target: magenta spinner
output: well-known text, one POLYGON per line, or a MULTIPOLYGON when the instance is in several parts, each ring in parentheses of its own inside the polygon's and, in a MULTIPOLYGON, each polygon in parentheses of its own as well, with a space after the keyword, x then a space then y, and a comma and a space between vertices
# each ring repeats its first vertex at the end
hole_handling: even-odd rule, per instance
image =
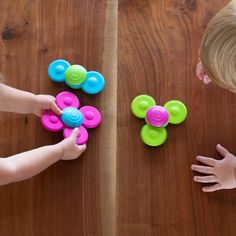
POLYGON ((79 128, 79 133, 77 139, 77 144, 81 145, 86 143, 88 139, 88 133, 86 128, 94 128, 98 126, 101 122, 101 115, 99 111, 95 107, 89 106, 85 106, 80 108, 80 102, 77 96, 72 93, 68 92, 60 92, 56 97, 56 103, 63 112, 61 116, 57 115, 51 110, 44 112, 41 118, 41 123, 44 128, 50 131, 55 132, 63 130, 63 134, 64 138, 69 137, 74 128, 77 127, 79 128))

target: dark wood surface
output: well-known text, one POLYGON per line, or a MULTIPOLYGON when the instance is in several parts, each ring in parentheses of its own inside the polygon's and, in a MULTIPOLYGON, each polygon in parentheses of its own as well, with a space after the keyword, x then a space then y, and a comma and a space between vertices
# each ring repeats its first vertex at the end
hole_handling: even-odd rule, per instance
MULTIPOLYGON (((58 85, 50 81, 47 75, 47 68, 50 62, 58 58, 63 58, 74 64, 81 64, 89 70, 98 70, 107 78, 106 90, 98 96, 89 96, 80 91, 73 91, 80 97, 82 105, 92 105, 98 107, 103 116, 103 123, 98 129, 90 131, 90 138, 86 153, 77 160, 60 162, 51 167, 36 177, 26 181, 6 186, 0 188, 0 236, 11 236, 15 235, 26 236, 30 235, 39 236, 46 235, 50 236, 81 235, 114 235, 114 210, 115 204, 114 195, 109 193, 114 187, 114 175, 112 166, 116 159, 109 154, 114 151, 112 135, 116 128, 115 113, 109 112, 116 108, 116 97, 112 94, 116 83, 116 56, 113 55, 116 49, 117 35, 116 22, 117 2, 105 0, 49 0, 37 1, 26 0, 14 1, 9 0, 0 2, 1 17, 0 24, 1 37, 0 42, 0 71, 7 79, 7 84, 25 90, 40 93, 55 95, 63 90, 69 90, 65 84, 58 85), (109 111, 106 107, 112 107, 109 111)), ((0 125, 1 135, 0 140, 1 156, 6 156, 37 147, 58 142, 62 139, 62 134, 53 134, 43 129, 37 117, 2 113, 0 125)))
MULTIPOLYGON (((103 114, 103 124, 97 129, 90 132, 90 138, 86 153, 78 160, 58 163, 32 179, 0 188, 0 236, 59 236, 69 235, 110 236, 114 235, 131 236, 147 235, 226 236, 235 235, 236 209, 236 190, 221 191, 210 194, 203 193, 199 184, 192 183, 193 174, 190 168, 197 154, 216 156, 215 145, 220 143, 236 154, 235 139, 236 124, 233 120, 236 115, 236 96, 213 85, 205 86, 195 78, 194 72, 198 57, 198 47, 206 24, 216 12, 229 2, 228 0, 191 1, 179 0, 120 0, 118 5, 118 0, 49 0, 36 1, 25 0, 13 1, 0 1, 1 14, 0 19, 0 71, 7 79, 7 84, 28 91, 55 95, 62 90, 70 90, 63 84, 59 85, 50 81, 47 76, 48 63, 57 58, 64 58, 73 63, 80 63, 90 70, 99 70, 105 75, 107 83, 105 91, 98 96, 89 96, 79 91, 74 91, 79 97, 82 103, 97 106, 103 114), (150 148, 142 144, 139 136, 140 130, 144 122, 133 117, 130 111, 130 104, 133 98, 142 93, 152 95, 158 103, 162 104, 171 99, 181 99, 188 107, 188 118, 181 126, 168 126, 168 141, 160 148, 150 148)), ((5 113, 0 113, 0 138, 1 156, 7 156, 37 147, 61 141, 61 134, 53 134, 43 130, 37 117, 5 113)))
POLYGON ((234 120, 236 113, 236 96, 213 85, 205 86, 197 80, 194 72, 198 57, 198 49, 202 34, 207 23, 214 14, 230 1, 224 0, 211 1, 199 0, 195 1, 173 0, 119 0, 119 32, 118 53, 119 57, 118 82, 118 119, 117 176, 117 235, 128 236, 155 235, 218 236, 235 235, 236 209, 236 190, 221 191, 210 194, 202 193, 201 185, 193 183, 193 174, 190 168, 197 154, 216 156, 215 145, 220 143, 236 154, 235 138, 236 124, 234 120), (130 103, 135 96, 145 93, 155 97, 158 104, 162 104, 172 99, 179 99, 187 105, 189 114, 186 122, 181 125, 168 127, 168 140, 164 145, 158 148, 149 148, 141 142, 139 134, 144 122, 136 119, 130 112, 130 103))

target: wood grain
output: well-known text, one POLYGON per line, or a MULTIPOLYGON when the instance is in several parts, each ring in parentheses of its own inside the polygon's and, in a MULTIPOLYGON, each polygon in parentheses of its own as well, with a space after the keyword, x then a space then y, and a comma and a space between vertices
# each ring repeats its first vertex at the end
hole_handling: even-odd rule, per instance
MULTIPOLYGON (((229 2, 228 0, 190 0, 118 0, 102 0, 45 0, 37 1, 23 0, 13 1, 0 1, 0 33, 0 71, 6 78, 9 85, 28 91, 55 95, 62 90, 70 90, 63 84, 56 84, 50 81, 47 76, 48 63, 57 58, 64 58, 73 63, 80 63, 90 70, 98 70, 104 74, 107 82, 105 91, 95 97, 86 95, 80 91, 74 91, 81 100, 82 104, 90 104, 99 108, 103 115, 103 124, 97 129, 91 131, 87 152, 76 161, 58 163, 32 179, 0 188, 0 236, 62 236, 66 235, 111 236, 167 235, 200 236, 235 236, 236 206, 235 190, 221 191, 211 194, 204 194, 201 190, 201 185, 192 182, 193 174, 190 168, 197 154, 216 156, 215 145, 220 143, 236 154, 234 135, 236 128, 236 123, 232 122, 236 114, 236 100, 234 95, 213 85, 204 86, 195 77, 194 72, 198 57, 198 48, 205 27, 213 15, 229 2), (171 99, 180 99, 188 106, 188 119, 183 125, 168 127, 168 139, 165 145, 158 148, 150 148, 142 144, 139 135, 144 122, 133 117, 130 111, 130 104, 135 95, 146 93, 154 97, 158 103, 162 104, 171 99)), ((60 141, 61 134, 53 134, 43 130, 37 117, 5 113, 0 113, 0 138, 1 156, 7 156, 26 150, 60 141)))
MULTIPOLYGON (((36 1, 25 0, 9 1, 0 1, 1 16, 0 25, 1 36, 0 43, 0 71, 7 79, 7 84, 25 90, 34 92, 54 95, 63 90, 70 90, 64 84, 58 85, 50 81, 47 75, 47 68, 52 59, 63 58, 73 63, 84 65, 87 69, 100 71, 107 79, 106 90, 98 96, 89 96, 79 91, 73 91, 80 97, 82 105, 92 105, 98 107, 103 115, 103 123, 98 129, 90 131, 90 138, 87 151, 81 158, 72 162, 59 162, 34 178, 23 182, 9 185, 0 188, 0 213, 1 217, 0 224, 0 236, 57 235, 114 235, 115 223, 115 215, 113 214, 115 206, 115 196, 114 192, 115 180, 115 172, 113 172, 115 161, 115 156, 111 156, 115 140, 113 133, 116 129, 116 70, 117 64, 116 59, 117 35, 117 0, 111 0, 49 0, 36 1), (110 111, 107 107, 111 107, 110 111)), ((42 129, 38 118, 31 116, 25 116, 13 114, 1 114, 0 126, 1 134, 0 140, 1 156, 6 156, 26 150, 60 141, 63 134, 53 134, 42 129)))
POLYGON ((216 236, 235 235, 236 205, 235 190, 206 194, 201 191, 201 185, 193 183, 193 174, 189 167, 195 162, 195 156, 199 154, 210 156, 216 156, 215 145, 220 143, 236 154, 234 134, 236 129, 236 123, 232 120, 236 113, 236 96, 213 85, 205 86, 195 78, 195 68, 198 58, 198 49, 203 32, 206 25, 213 15, 229 2, 228 0, 211 1, 157 0, 120 0, 119 4, 118 75, 118 105, 117 170, 117 235, 127 236, 156 235, 181 235, 216 236), (138 120, 130 113, 130 105, 133 98, 138 95, 146 93, 154 97, 159 105, 173 99, 179 99, 187 105, 189 114, 186 122, 180 126, 168 126, 168 139, 165 145, 158 148, 149 148, 140 141, 140 130, 145 121, 138 120))

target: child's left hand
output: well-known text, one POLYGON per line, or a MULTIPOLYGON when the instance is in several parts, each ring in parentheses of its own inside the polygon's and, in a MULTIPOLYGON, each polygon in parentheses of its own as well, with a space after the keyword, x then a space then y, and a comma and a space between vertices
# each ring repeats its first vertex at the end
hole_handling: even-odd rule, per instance
POLYGON ((55 113, 61 116, 62 112, 55 102, 55 98, 53 96, 49 95, 34 95, 36 96, 35 100, 35 104, 33 108, 32 113, 38 116, 42 116, 43 112, 46 110, 51 110, 55 113))
POLYGON ((208 157, 198 156, 196 160, 206 165, 192 165, 191 169, 194 171, 205 174, 207 174, 207 176, 194 176, 194 180, 195 182, 204 183, 214 183, 214 184, 210 186, 204 187, 201 189, 205 192, 212 192, 218 190, 225 189, 229 189, 236 188, 236 157, 227 151, 225 148, 218 144, 216 147, 217 151, 225 158, 221 160, 219 160, 213 159, 208 157))

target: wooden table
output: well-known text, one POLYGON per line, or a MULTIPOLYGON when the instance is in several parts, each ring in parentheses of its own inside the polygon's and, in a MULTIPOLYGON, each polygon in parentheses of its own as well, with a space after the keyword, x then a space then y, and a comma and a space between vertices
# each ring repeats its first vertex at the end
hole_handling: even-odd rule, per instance
MULTIPOLYGON (((190 168, 197 154, 216 156, 215 145, 220 143, 236 154, 235 140, 236 122, 232 122, 236 114, 236 96, 213 85, 205 86, 196 79, 194 72, 198 57, 198 49, 204 29, 213 15, 229 2, 229 0, 190 1, 178 0, 120 0, 118 5, 118 0, 31 0, 0 1, 0 26, 1 32, 0 71, 7 79, 7 84, 27 91, 54 95, 63 90, 70 90, 63 84, 55 84, 48 79, 47 68, 52 60, 59 58, 84 65, 88 70, 96 70, 103 73, 107 82, 105 91, 95 96, 89 96, 80 91, 74 91, 85 105, 97 106, 103 114, 103 123, 98 129, 91 131, 87 152, 76 161, 59 162, 34 178, 18 183, 0 187, 0 236, 75 236, 79 235, 98 236, 137 236, 141 235, 160 236, 170 235, 193 236, 234 236, 236 228, 236 190, 219 191, 211 194, 202 193, 200 184, 193 183, 193 174, 190 168), (149 148, 141 142, 139 134, 144 122, 133 117, 130 111, 130 103, 135 96, 144 93, 153 96, 160 105, 171 99, 181 99, 188 107, 188 118, 183 125, 168 127, 168 139, 165 145, 158 148, 149 148)), ((43 129, 37 116, 2 113, 0 117, 0 138, 1 156, 7 156, 37 147, 61 141, 61 133, 53 134, 43 129)))

